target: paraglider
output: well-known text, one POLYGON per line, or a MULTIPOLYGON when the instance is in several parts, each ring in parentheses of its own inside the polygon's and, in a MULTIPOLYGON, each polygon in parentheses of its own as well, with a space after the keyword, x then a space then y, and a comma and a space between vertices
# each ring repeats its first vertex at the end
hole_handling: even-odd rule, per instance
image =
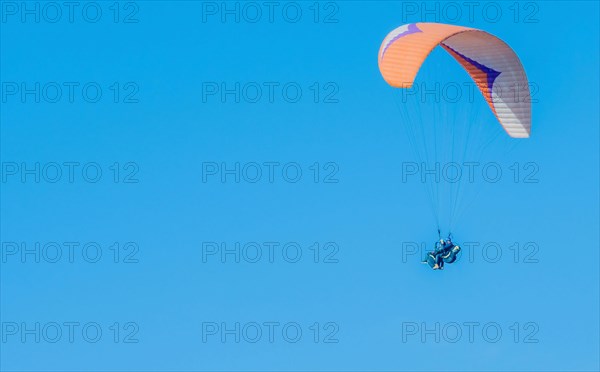
POLYGON ((435 243, 433 251, 427 253, 427 257, 421 263, 427 263, 434 270, 438 269, 443 270, 444 268, 444 263, 448 263, 450 264, 455 262, 461 249, 459 245, 453 244, 451 234, 445 240, 441 239, 435 243))
MULTIPOLYGON (((431 23, 411 23, 399 27, 390 32, 382 42, 378 55, 379 70, 384 79, 390 86, 404 90, 412 88, 418 73, 427 58, 437 46, 441 47, 463 67, 475 84, 493 115, 510 138, 529 138, 531 131, 531 103, 528 79, 519 58, 509 45, 497 37, 482 30, 454 25, 431 23), (518 100, 510 93, 519 90, 518 100)), ((433 108, 423 108, 423 102, 417 102, 418 107, 412 112, 405 112, 402 118, 405 125, 412 126, 408 131, 412 145, 424 164, 438 158, 442 152, 435 146, 427 145, 433 142, 438 144, 425 134, 428 129, 434 132, 444 130, 450 133, 452 138, 451 155, 452 161, 465 155, 469 141, 473 142, 472 130, 480 130, 473 120, 462 120, 468 134, 464 145, 455 146, 455 138, 461 139, 461 134, 452 130, 461 125, 461 120, 451 120, 451 115, 438 114, 428 121, 422 118, 433 108), (420 133, 425 137, 420 145, 416 135, 420 133)), ((458 202, 464 199, 458 195, 462 188, 449 181, 448 187, 450 196, 447 209, 439 207, 444 201, 440 193, 440 181, 433 185, 426 185, 437 222, 438 235, 440 228, 440 215, 442 211, 448 214, 448 231, 451 231, 456 219, 458 202)), ((453 243, 450 234, 447 239, 440 239, 424 261, 434 269, 443 269, 445 263, 453 263, 461 249, 453 243)), ((402 101, 401 110, 408 111, 406 103, 402 101)), ((429 169, 436 169, 438 163, 429 169)), ((449 136, 444 135, 442 142, 449 136)))

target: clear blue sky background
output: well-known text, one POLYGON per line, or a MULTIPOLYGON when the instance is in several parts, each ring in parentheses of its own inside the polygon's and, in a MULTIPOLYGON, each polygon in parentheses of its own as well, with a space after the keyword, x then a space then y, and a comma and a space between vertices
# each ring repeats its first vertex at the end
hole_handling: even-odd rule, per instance
MULTIPOLYGON (((454 21, 442 15, 437 21, 485 29, 509 43, 519 55, 531 80, 539 87, 533 107, 533 136, 501 162, 534 162, 539 165, 538 184, 506 182, 484 186, 454 234, 461 241, 498 242, 502 248, 502 259, 492 264, 476 249, 473 260, 462 260, 439 273, 418 264, 418 254, 403 260, 403 242, 432 242, 436 235, 422 184, 401 181, 401 162, 413 160, 390 87, 382 80, 377 65, 377 52, 385 34, 403 23, 436 19, 406 14, 400 2, 338 2, 336 6, 319 5, 321 18, 335 10, 336 23, 313 22, 313 2, 299 3, 304 16, 297 24, 282 19, 280 4, 271 23, 265 13, 258 23, 223 21, 212 15, 203 23, 202 2, 137 2, 136 23, 112 22, 111 3, 99 3, 103 13, 99 23, 84 22, 78 7, 73 23, 64 17, 58 22, 21 20, 4 9, 0 40, 1 79, 3 83, 96 82, 104 89, 99 103, 86 103, 77 92, 72 104, 64 96, 57 104, 9 95, 1 107, 1 151, 2 163, 97 162, 104 170, 100 183, 85 182, 77 174, 74 182, 22 182, 10 175, 1 184, 1 319, 3 329, 0 358, 1 370, 511 370, 599 370, 599 106, 599 10, 597 2, 535 2, 533 8, 521 4, 517 22, 512 3, 498 3, 504 14, 494 23, 476 10, 472 22, 466 13, 454 21), (240 263, 202 262, 202 241, 227 242, 299 242, 304 256, 298 263, 287 263, 278 254, 274 262, 240 263), (304 173, 299 183, 286 182, 278 172, 274 182, 220 182, 217 176, 202 182, 202 162, 270 162, 298 162, 304 173), (239 103, 202 98, 202 83, 297 82, 304 92, 298 104, 284 101, 278 89, 273 102, 239 103), (271 344, 265 334, 258 343, 221 341, 217 335, 202 341, 202 323, 297 322, 304 334, 297 344, 284 341, 279 330, 271 344), (7 242, 23 242, 32 250, 36 242, 99 242, 104 256, 96 264, 83 261, 77 248, 74 262, 39 263, 7 254, 7 242), (7 325, 34 327, 36 322, 42 327, 52 322, 99 323, 104 334, 98 343, 85 342, 78 332, 71 344, 65 334, 56 344, 8 334, 7 325), (443 327, 453 321, 461 325, 463 334, 456 343, 447 342, 453 330, 437 344, 431 334, 421 341, 422 327, 443 327), (115 242, 136 242, 138 263, 114 263, 109 248, 115 242), (136 162, 138 183, 112 182, 110 164, 136 162), (135 82, 137 103, 114 103, 110 87, 115 82, 135 82), (311 244, 337 243, 336 263, 312 262, 311 244), (335 82, 337 103, 314 103, 310 85, 335 82), (313 182, 311 164, 337 163, 336 183, 313 182), (510 245, 535 242, 537 263, 514 262, 510 245), (115 344, 110 326, 137 323, 136 343, 123 343, 124 329, 115 344), (315 343, 310 326, 337 323, 336 343, 323 343, 324 329, 315 343), (493 323, 499 326, 503 335, 496 344, 483 339, 481 326, 493 323), (479 323, 471 343, 464 322, 479 323), (419 327, 417 336, 402 334, 408 322, 419 327), (535 329, 535 344, 523 341, 535 329), (533 10, 535 23, 523 22, 533 10), (521 328, 516 343, 513 324, 521 328)), ((454 65, 447 72, 463 82, 466 74, 454 65)), ((120 18, 136 9, 121 5, 120 18)))

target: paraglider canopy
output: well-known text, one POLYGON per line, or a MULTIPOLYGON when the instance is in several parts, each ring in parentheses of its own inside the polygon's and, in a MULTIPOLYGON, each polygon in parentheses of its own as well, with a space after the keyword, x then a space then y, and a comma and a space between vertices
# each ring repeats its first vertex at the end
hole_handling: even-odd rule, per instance
POLYGON ((441 45, 467 71, 478 87, 492 111, 509 136, 516 138, 528 138, 531 130, 531 113, 529 84, 523 67, 516 53, 502 40, 484 31, 466 27, 434 23, 412 23, 398 27, 387 35, 380 48, 378 60, 381 74, 389 85, 399 88, 411 88, 421 66, 429 54, 436 46, 441 45), (515 100, 515 90, 519 97, 515 100))

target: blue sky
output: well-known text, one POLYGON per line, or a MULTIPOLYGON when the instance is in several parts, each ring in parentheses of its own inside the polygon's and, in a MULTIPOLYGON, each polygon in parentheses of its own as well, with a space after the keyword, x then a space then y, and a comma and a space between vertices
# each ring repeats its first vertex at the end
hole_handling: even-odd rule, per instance
MULTIPOLYGON (((142 1, 135 3, 98 2, 74 8, 71 20, 67 8, 32 2, 33 16, 15 2, 3 2, 0 33, 2 190, 1 201, 0 321, 1 325, 1 370, 514 370, 599 370, 599 75, 599 11, 597 2, 480 3, 471 16, 463 3, 422 2, 282 2, 269 9, 263 3, 142 1), (456 241, 475 243, 458 262, 437 273, 418 263, 421 255, 411 250, 417 243, 430 246, 437 236, 424 185, 414 179, 403 183, 402 164, 415 160, 394 101, 396 92, 381 79, 376 54, 385 35, 400 24, 419 21, 436 21, 484 29, 506 41, 517 53, 536 88, 532 136, 507 154, 490 152, 486 160, 500 163, 507 176, 495 184, 476 179, 468 208, 454 232, 456 241), (509 165, 536 164, 536 183, 511 182, 509 165), (68 323, 75 329, 70 343, 68 323), (269 324, 275 329, 270 343, 269 324)), ((466 73, 437 51, 446 81, 466 81, 466 73)), ((497 129, 488 111, 480 119, 489 134, 497 129)))

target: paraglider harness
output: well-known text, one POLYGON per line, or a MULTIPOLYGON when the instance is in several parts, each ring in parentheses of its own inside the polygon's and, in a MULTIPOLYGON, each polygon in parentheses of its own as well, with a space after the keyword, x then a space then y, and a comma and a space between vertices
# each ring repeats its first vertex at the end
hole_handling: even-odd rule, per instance
POLYGON ((458 245, 455 245, 452 241, 451 234, 449 234, 446 240, 441 239, 440 231, 438 229, 438 237, 440 237, 440 240, 435 243, 434 250, 428 253, 424 263, 428 263, 431 268, 436 269, 443 269, 445 263, 450 264, 456 262, 457 256, 461 249, 458 245), (437 265, 439 267, 434 267, 437 265))

